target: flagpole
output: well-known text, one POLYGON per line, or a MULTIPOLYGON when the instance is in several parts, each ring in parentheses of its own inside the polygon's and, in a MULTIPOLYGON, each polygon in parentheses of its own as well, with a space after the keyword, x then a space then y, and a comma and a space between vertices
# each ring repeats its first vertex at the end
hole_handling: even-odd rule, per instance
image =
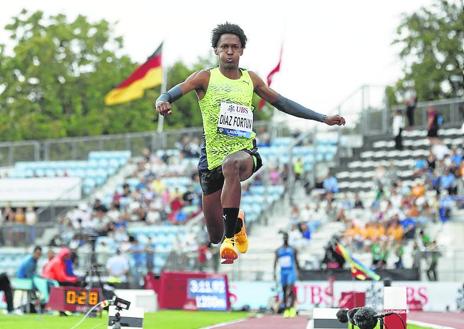
MULTIPOLYGON (((162 60, 161 64, 162 66, 162 71, 163 77, 162 75, 161 93, 165 93, 167 88, 167 70, 165 66, 165 57, 164 55, 165 43, 163 40, 162 60)), ((164 124, 164 116, 160 114, 159 113, 157 132, 159 133, 163 132, 164 124)))

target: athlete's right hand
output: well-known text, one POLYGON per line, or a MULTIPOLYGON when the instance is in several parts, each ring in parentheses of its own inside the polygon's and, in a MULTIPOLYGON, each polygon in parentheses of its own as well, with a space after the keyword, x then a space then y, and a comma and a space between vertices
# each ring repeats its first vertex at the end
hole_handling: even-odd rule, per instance
POLYGON ((172 112, 170 103, 165 101, 160 101, 162 102, 156 102, 156 111, 162 115, 165 116, 170 115, 172 112))

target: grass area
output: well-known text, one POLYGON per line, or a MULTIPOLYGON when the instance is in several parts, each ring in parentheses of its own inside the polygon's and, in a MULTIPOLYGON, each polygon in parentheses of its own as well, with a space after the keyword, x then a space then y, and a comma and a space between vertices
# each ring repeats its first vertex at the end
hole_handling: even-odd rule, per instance
MULTIPOLYGON (((154 313, 145 313, 144 328, 157 329, 196 329, 223 322, 232 321, 247 317, 249 313, 243 312, 215 312, 175 311, 161 311, 154 313)), ((69 329, 79 322, 83 315, 63 317, 50 315, 0 315, 0 329, 69 329)), ((88 318, 76 329, 107 329, 108 317, 105 313, 101 318, 88 318)))

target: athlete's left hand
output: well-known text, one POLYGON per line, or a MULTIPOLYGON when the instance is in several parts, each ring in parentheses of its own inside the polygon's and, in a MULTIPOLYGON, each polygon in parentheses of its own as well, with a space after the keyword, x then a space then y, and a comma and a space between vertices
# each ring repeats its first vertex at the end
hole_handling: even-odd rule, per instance
POLYGON ((325 121, 324 121, 326 124, 331 126, 335 125, 342 126, 340 125, 345 125, 345 120, 342 116, 338 115, 333 115, 335 116, 327 116, 325 121))

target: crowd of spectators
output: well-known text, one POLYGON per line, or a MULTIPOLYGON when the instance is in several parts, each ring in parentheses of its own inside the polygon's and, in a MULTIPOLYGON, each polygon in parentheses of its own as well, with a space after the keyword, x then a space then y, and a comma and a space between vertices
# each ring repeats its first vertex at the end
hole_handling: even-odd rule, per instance
POLYGON ((27 207, 15 207, 7 206, 0 209, 0 225, 18 224, 35 225, 37 222, 38 217, 35 208, 31 206, 27 207))
MULTIPOLYGON (((427 157, 417 159, 414 167, 412 184, 406 184, 400 177, 398 169, 392 163, 387 166, 379 165, 375 170, 373 179, 376 187, 370 197, 362 196, 358 193, 347 193, 339 192, 337 179, 329 170, 326 176, 306 190, 312 197, 309 204, 294 204, 291 210, 289 223, 290 243, 296 247, 304 248, 311 237, 311 232, 307 232, 312 222, 336 221, 344 223, 346 228, 341 237, 341 241, 354 253, 369 254, 371 261, 368 265, 375 269, 403 269, 407 267, 424 272, 429 280, 437 280, 437 266, 441 254, 438 236, 430 236, 435 234, 429 231, 429 224, 449 221, 453 205, 464 208, 464 151, 459 147, 445 144, 433 133, 430 139, 430 152, 427 157)), ((343 262, 331 262, 343 267, 343 262)), ((408 120, 409 125, 414 123, 408 120)))

